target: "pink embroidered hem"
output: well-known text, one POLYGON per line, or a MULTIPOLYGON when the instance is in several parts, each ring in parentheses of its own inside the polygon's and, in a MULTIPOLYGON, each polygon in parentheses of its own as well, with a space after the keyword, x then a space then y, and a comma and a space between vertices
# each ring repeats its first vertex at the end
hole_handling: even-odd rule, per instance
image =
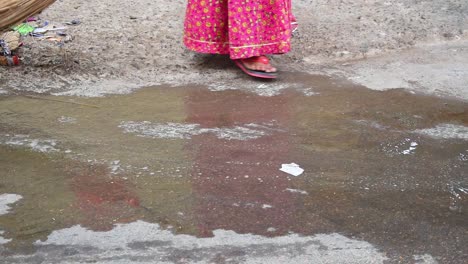
POLYGON ((185 28, 184 43, 189 49, 202 53, 225 54, 229 54, 231 59, 250 58, 248 57, 270 54, 281 54, 289 52, 291 48, 290 44, 291 36, 291 23, 290 1, 286 0, 259 0, 255 1, 235 0, 189 0, 184 28, 185 28))

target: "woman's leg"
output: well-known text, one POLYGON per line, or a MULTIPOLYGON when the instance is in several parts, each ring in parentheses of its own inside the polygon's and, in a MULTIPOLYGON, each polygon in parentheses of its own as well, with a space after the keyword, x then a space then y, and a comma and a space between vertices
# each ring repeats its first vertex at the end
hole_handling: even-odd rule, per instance
POLYGON ((189 0, 185 22, 184 44, 190 49, 202 53, 229 54, 231 59, 235 60, 237 65, 241 64, 244 71, 256 71, 270 73, 276 72, 276 70, 263 55, 270 54, 282 54, 290 51, 291 23, 290 0, 259 0, 248 2, 237 0, 189 0))
POLYGON ((241 0, 229 0, 228 6, 229 32, 229 37, 230 59, 242 59, 269 54, 280 54, 287 53, 290 49, 291 32, 290 15, 289 0, 259 0, 246 2, 241 0))
POLYGON ((188 2, 184 26, 184 43, 188 49, 201 53, 220 54, 229 54, 228 21, 228 4, 227 0, 189 0, 188 2))
POLYGON ((230 56, 243 71, 252 76, 263 78, 275 78, 277 69, 271 65, 268 59, 263 55, 270 54, 283 54, 290 50, 291 31, 290 12, 290 0, 258 0, 254 2, 245 2, 238 0, 229 0, 228 10, 229 30, 230 56))

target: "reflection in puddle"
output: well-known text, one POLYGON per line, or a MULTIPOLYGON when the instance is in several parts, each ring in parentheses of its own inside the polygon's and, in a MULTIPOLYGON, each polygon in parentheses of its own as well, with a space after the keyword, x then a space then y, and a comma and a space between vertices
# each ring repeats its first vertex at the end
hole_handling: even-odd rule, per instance
POLYGON ((466 187, 461 186, 461 185, 453 183, 449 185, 449 190, 451 194, 451 197, 450 210, 461 213, 461 212, 466 211, 466 208, 463 208, 463 206, 467 207, 466 206, 468 199, 468 188, 466 187))
POLYGON ((459 139, 468 140, 468 127, 466 126, 457 125, 449 124, 440 124, 433 128, 421 129, 413 132, 425 135, 426 135, 437 138, 446 139, 459 139))
POLYGON ((238 90, 212 91, 203 87, 179 88, 155 87, 142 90, 130 95, 101 98, 59 98, 74 104, 31 99, 19 96, 0 98, 0 165, 3 169, 0 179, 0 193, 16 193, 24 197, 15 207, 14 212, 0 216, 0 229, 5 231, 2 236, 12 240, 0 249, 7 255, 44 249, 44 245, 59 233, 79 225, 83 233, 95 231, 114 232, 116 224, 121 228, 142 224, 141 220, 161 232, 171 231, 170 236, 196 241, 218 236, 215 230, 231 230, 236 235, 251 233, 250 239, 282 239, 292 232, 312 238, 315 234, 338 233, 368 241, 386 253, 389 258, 410 262, 426 253, 443 258, 461 259, 467 239, 467 200, 461 190, 446 184, 456 182, 458 186, 468 186, 466 180, 468 143, 463 137, 463 128, 468 126, 466 103, 407 94, 399 90, 378 92, 344 84, 339 87, 326 78, 299 75, 295 80, 302 88, 314 82, 313 97, 292 89, 283 89, 269 97, 238 90), (298 163, 306 171, 298 177, 292 177, 280 171, 281 164, 298 163), (31 145, 35 139, 44 139, 35 143, 64 151, 43 152, 31 145), (444 136, 443 140, 428 131, 435 131, 444 136), (10 135, 24 135, 21 140, 10 135), (22 144, 8 144, 13 139, 22 144))
POLYGON ((212 134, 220 139, 235 140, 252 140, 267 135, 267 131, 272 129, 264 125, 253 124, 246 124, 243 126, 237 126, 226 128, 221 128, 217 127, 213 128, 203 128, 198 124, 179 124, 175 123, 155 124, 147 121, 141 122, 134 122, 131 121, 127 122, 123 122, 118 126, 123 129, 125 133, 133 133, 145 137, 157 138, 174 139, 189 139, 195 136, 205 134, 212 134))
POLYGON ((34 151, 43 152, 53 152, 60 151, 56 148, 58 143, 54 140, 46 139, 33 139, 28 135, 14 134, 16 135, 4 134, 0 136, 0 144, 11 146, 27 147, 34 151))
POLYGON ((57 121, 61 123, 75 123, 78 121, 75 118, 62 116, 58 118, 57 121))
POLYGON ((95 166, 72 171, 71 189, 75 197, 75 201, 74 205, 81 213, 81 220, 78 222, 94 230, 111 230, 114 223, 130 222, 136 220, 134 209, 140 207, 140 202, 138 196, 131 190, 128 182, 118 178, 115 179, 109 178, 109 171, 104 168, 95 166))
MULTIPOLYGON (((205 135, 194 137, 185 144, 192 149, 192 156, 197 168, 191 173, 198 176, 192 177, 193 189, 196 198, 195 213, 200 235, 205 236, 212 236, 212 230, 220 229, 231 230, 242 233, 249 233, 266 234, 268 227, 275 227, 278 233, 285 234, 294 226, 296 207, 296 198, 292 193, 282 191, 289 187, 289 178, 278 170, 281 164, 290 158, 291 141, 289 133, 282 133, 278 132, 247 140, 226 140, 222 138, 205 135), (263 205, 269 205, 270 210, 263 210, 263 205), (259 164, 256 166, 247 166, 248 163, 259 164)), ((290 104, 289 95, 273 97, 252 96, 240 97, 234 93, 230 96, 222 97, 215 93, 208 93, 201 91, 190 91, 186 100, 187 122, 199 124, 204 127, 230 127, 240 124, 265 123, 274 120, 277 127, 288 128, 290 119, 290 104)))
POLYGON ((409 138, 406 138, 401 141, 396 143, 395 142, 384 144, 382 147, 383 151, 388 155, 392 157, 394 156, 401 155, 406 155, 415 154, 415 150, 416 151, 419 144, 416 141, 409 138))

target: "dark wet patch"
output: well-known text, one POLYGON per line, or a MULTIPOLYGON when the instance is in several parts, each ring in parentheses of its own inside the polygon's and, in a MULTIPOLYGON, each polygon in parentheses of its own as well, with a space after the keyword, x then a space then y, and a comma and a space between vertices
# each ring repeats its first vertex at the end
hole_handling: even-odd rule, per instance
MULTIPOLYGON (((14 239, 8 246, 14 253, 16 244, 29 245, 37 239, 43 240, 54 230, 79 224, 94 230, 111 230, 115 224, 142 220, 159 224, 178 233, 209 237, 216 228, 270 236, 280 236, 293 232, 305 235, 336 232, 368 241, 385 251, 393 262, 409 263, 416 254, 432 254, 447 263, 456 263, 468 255, 464 246, 468 243, 467 198, 462 191, 454 206, 454 186, 466 189, 468 164, 464 157, 468 148, 467 141, 452 139, 440 140, 412 133, 414 129, 430 128, 440 124, 468 125, 468 103, 406 93, 402 90, 373 91, 338 80, 308 75, 296 74, 286 80, 296 87, 311 88, 315 95, 306 97, 300 89, 290 89, 271 97, 260 96, 248 91, 235 90, 212 92, 203 87, 151 87, 130 95, 101 98, 73 98, 74 105, 12 97, 2 99, 2 128, 5 133, 23 133, 40 138, 52 138, 60 141, 62 148, 70 148, 74 153, 39 154, 19 148, 0 147, 0 166, 7 168, 0 179, 0 192, 17 193, 26 197, 14 207, 14 213, 0 217, 0 227, 6 230, 5 237, 14 239), (165 139, 126 134, 117 126, 123 121, 164 123, 198 124, 203 128, 230 128, 247 124, 269 124, 270 132, 259 138, 248 140, 230 140, 208 133, 195 135, 188 139, 165 139), (281 163, 297 162, 306 172, 294 178, 279 171, 281 163), (73 125, 56 122, 61 116, 72 117, 78 121, 73 125), (107 166, 117 159, 121 170, 113 171, 107 166), (291 192, 287 189, 297 189, 303 193, 291 192)), ((173 254, 173 261, 195 257, 195 252, 180 251, 173 254)), ((135 249, 168 246, 159 244, 135 243, 129 246, 135 249)), ((226 260, 226 255, 217 255, 212 259, 221 263, 226 260)))

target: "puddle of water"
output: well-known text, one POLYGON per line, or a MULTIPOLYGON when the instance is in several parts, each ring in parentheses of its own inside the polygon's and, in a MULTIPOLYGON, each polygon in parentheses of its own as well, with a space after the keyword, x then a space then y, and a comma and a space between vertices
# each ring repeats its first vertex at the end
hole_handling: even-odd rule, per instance
POLYGON ((153 124, 149 121, 139 122, 140 123, 129 121, 131 122, 123 122, 118 126, 123 129, 125 133, 133 133, 143 137, 173 139, 190 139, 194 136, 205 134, 212 134, 221 139, 234 140, 250 140, 259 138, 268 134, 267 133, 268 127, 262 125, 252 124, 247 124, 243 126, 238 126, 231 128, 202 128, 197 124, 182 124, 172 123, 158 124, 160 123, 153 124), (263 128, 263 130, 257 129, 259 128, 263 128))
POLYGON ((466 103, 408 94, 398 90, 378 92, 321 77, 295 75, 294 81, 298 87, 313 88, 313 97, 295 89, 284 90, 271 97, 240 90, 211 91, 205 87, 151 87, 131 94, 100 98, 7 96, 0 98, 0 167, 7 168, 1 172, 0 193, 15 193, 25 197, 14 208, 13 212, 0 217, 0 228, 6 232, 1 236, 13 240, 4 246, 5 254, 34 249, 33 241, 46 240, 53 231, 77 225, 96 231, 110 231, 117 223, 130 223, 140 220, 157 224, 178 234, 188 234, 199 237, 212 237, 214 229, 232 230, 241 234, 249 233, 272 237, 286 235, 291 232, 307 235, 338 232, 362 238, 384 249, 390 257, 401 257, 411 262, 415 253, 457 258, 461 256, 463 241, 467 242, 467 200, 463 197, 456 201, 457 210, 453 210, 453 193, 448 184, 455 182, 466 189, 467 162, 463 158, 468 148, 468 142, 460 137, 447 137, 443 140, 414 132, 438 127, 442 123, 464 128, 468 126, 466 103), (306 171, 300 177, 291 177, 279 170, 281 165, 295 162, 306 171), (57 151, 41 153, 30 144, 33 139, 36 146, 50 142, 57 151), (12 138, 23 138, 22 144, 9 144, 12 138), (409 249, 403 245, 415 245, 409 249))
POLYGON ((2 140, 0 144, 12 146, 18 146, 30 148, 34 151, 43 152, 53 152, 60 151, 56 147, 57 143, 55 140, 45 139, 46 140, 37 139, 33 139, 26 135, 17 134, 13 135, 7 134, 2 134, 2 140))
POLYGON ((457 139, 468 140, 468 128, 467 126, 448 124, 442 124, 433 128, 423 129, 417 130, 413 132, 417 133, 430 136, 435 138, 448 139, 457 139))

